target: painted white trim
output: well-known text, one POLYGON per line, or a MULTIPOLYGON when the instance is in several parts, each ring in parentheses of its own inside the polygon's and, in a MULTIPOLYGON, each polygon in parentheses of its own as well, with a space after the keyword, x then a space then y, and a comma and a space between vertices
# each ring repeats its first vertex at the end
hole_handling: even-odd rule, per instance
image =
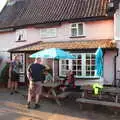
MULTIPOLYGON (((73 55, 81 55, 82 57, 82 62, 81 60, 82 64, 81 62, 82 68, 82 76, 77 76, 77 75, 74 77, 79 78, 100 78, 97 76, 86 76, 86 54, 91 54, 89 55, 94 54, 96 53, 73 53, 73 55)), ((62 62, 61 64, 62 60, 60 60, 59 63, 59 75, 65 77, 65 75, 62 75, 61 71, 62 72, 61 68, 62 64, 61 66, 62 62)), ((72 60, 69 60, 69 69, 72 70, 72 60)), ((91 60, 91 57, 90 58, 91 60)), ((91 65, 91 64, 90 63, 90 65, 91 65)))
POLYGON ((82 75, 85 76, 86 76, 86 70, 85 65, 86 67, 86 61, 85 56, 86 58, 86 53, 83 53, 81 54, 82 58, 82 75))
POLYGON ((76 23, 71 23, 70 26, 70 36, 73 37, 82 37, 83 35, 83 38, 86 34, 86 30, 85 23, 78 22, 76 23), (78 24, 82 24, 83 26, 83 34, 82 35, 78 35, 78 29, 78 24), (77 28, 77 35, 76 36, 72 36, 72 28, 73 28, 75 27, 72 27, 73 24, 76 24, 77 26, 75 28, 77 28))
POLYGON ((27 30, 23 29, 19 29, 17 30, 16 31, 16 41, 20 41, 27 40, 27 30), (19 40, 20 35, 21 35, 21 39, 19 40))

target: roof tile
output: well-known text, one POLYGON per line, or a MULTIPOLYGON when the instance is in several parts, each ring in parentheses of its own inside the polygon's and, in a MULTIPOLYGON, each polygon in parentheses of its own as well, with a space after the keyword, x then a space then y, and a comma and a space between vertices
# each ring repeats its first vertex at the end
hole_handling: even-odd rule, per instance
POLYGON ((0 28, 13 27, 25 25, 36 24, 48 23, 53 22, 67 21, 77 19, 89 18, 94 17, 106 17, 106 7, 109 0, 20 0, 16 2, 14 2, 16 3, 10 6, 8 5, 7 4, 1 13, 0 16, 0 28))

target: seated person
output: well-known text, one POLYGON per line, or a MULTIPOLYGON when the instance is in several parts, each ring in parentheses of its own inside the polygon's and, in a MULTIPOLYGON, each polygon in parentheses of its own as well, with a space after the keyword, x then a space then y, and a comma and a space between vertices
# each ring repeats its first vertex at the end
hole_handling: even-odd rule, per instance
POLYGON ((44 72, 45 76, 45 80, 44 83, 51 82, 53 81, 53 77, 52 76, 49 72, 49 70, 45 69, 44 72))
POLYGON ((67 76, 66 74, 66 78, 63 82, 63 85, 61 86, 64 91, 66 88, 75 88, 75 82, 74 75, 72 71, 68 71, 67 76))
POLYGON ((74 88, 74 75, 72 71, 69 71, 67 74, 66 81, 67 85, 72 87, 73 86, 74 88))

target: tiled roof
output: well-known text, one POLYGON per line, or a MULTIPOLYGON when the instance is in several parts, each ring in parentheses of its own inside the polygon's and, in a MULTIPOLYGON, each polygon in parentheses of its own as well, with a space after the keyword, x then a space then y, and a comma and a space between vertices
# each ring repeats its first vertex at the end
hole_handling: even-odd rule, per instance
POLYGON ((106 11, 106 7, 109 0, 18 0, 12 5, 6 5, 0 15, 0 28, 6 28, 20 26, 28 25, 48 23, 65 21, 74 20, 83 20, 93 18, 101 18, 103 19, 107 17, 106 11))
POLYGON ((10 52, 14 52, 19 51, 17 52, 22 51, 26 52, 33 51, 37 51, 43 49, 50 48, 54 48, 69 49, 71 50, 76 49, 94 49, 99 47, 107 49, 107 48, 112 49, 116 48, 116 43, 115 43, 111 40, 107 39, 109 40, 97 40, 81 41, 74 41, 70 42, 72 41, 66 42, 37 42, 33 44, 31 44, 24 46, 16 48, 14 48, 8 51, 10 52))

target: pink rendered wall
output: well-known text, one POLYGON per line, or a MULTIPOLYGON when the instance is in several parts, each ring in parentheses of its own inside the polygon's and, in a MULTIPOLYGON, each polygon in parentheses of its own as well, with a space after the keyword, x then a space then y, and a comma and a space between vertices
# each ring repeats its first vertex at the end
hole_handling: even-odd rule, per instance
POLYGON ((114 60, 116 53, 115 51, 106 51, 104 55, 104 83, 107 84, 112 84, 114 79, 114 63, 115 61, 114 60))
MULTIPOLYGON (((16 32, 14 32, 0 33, 0 56, 2 52, 4 56, 8 55, 3 53, 7 53, 7 50, 20 46, 38 41, 44 41, 44 42, 48 41, 52 42, 53 41, 63 41, 84 40, 90 40, 109 39, 113 39, 113 26, 114 28, 113 20, 101 20, 103 21, 98 21, 86 22, 85 25, 85 37, 81 38, 70 38, 71 36, 71 30, 70 32, 71 24, 69 23, 65 23, 60 26, 54 27, 57 28, 57 36, 55 38, 51 38, 41 39, 40 34, 40 28, 25 28, 25 29, 27 33, 27 40, 24 42, 16 42, 16 32)), ((104 72, 104 76, 106 80, 112 82, 114 74, 113 76, 113 53, 109 53, 105 55, 104 63, 105 67, 104 72), (109 64, 109 68, 108 66, 109 64)), ((57 69, 58 65, 55 65, 55 71, 59 70, 57 69)))
POLYGON ((27 34, 27 40, 24 42, 16 42, 16 32, 10 32, 4 33, 0 33, 0 51, 7 51, 9 49, 13 48, 27 44, 32 43, 38 41, 44 41, 44 42, 48 41, 52 42, 50 41, 63 41, 80 40, 92 40, 99 39, 97 40, 102 39, 113 39, 113 21, 111 20, 103 20, 105 21, 88 22, 85 23, 85 37, 81 38, 69 38, 71 37, 71 33, 70 29, 71 25, 70 23, 65 23, 60 26, 55 27, 57 28, 57 34, 55 38, 41 38, 40 35, 40 27, 39 29, 33 28, 27 28, 25 29, 27 34))
POLYGON ((70 38, 71 36, 71 30, 70 32, 71 27, 71 23, 65 23, 60 26, 57 26, 57 36, 54 38, 45 38, 40 40, 47 41, 63 41, 78 40, 95 40, 99 39, 97 40, 104 39, 112 39, 114 38, 113 34, 114 36, 114 27, 113 20, 101 20, 103 21, 98 21, 86 22, 84 25, 85 37, 75 38, 70 38))
POLYGON ((86 38, 85 39, 93 40, 96 39, 113 39, 113 33, 114 33, 113 29, 114 31, 113 20, 107 20, 105 21, 101 21, 91 22, 87 22, 86 25, 86 38))

